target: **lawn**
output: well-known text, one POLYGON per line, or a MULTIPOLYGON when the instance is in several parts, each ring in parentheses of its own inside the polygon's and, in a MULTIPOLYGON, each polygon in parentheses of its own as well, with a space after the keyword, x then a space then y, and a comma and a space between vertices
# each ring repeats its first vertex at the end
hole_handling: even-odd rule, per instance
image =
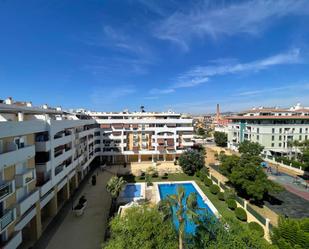
MULTIPOLYGON (((168 175, 168 179, 163 179, 160 177, 154 177, 152 178, 152 182, 173 181, 192 181, 192 180, 196 182, 204 193, 209 199, 217 209, 224 219, 232 219, 236 221, 238 221, 233 211, 230 210, 225 202, 218 199, 216 195, 212 194, 209 189, 198 177, 194 176, 189 176, 183 173, 176 173, 174 174, 170 174, 168 175)), ((145 182, 145 180, 141 180, 140 177, 136 177, 132 175, 124 175, 123 177, 126 181, 131 183, 138 182, 145 182)))

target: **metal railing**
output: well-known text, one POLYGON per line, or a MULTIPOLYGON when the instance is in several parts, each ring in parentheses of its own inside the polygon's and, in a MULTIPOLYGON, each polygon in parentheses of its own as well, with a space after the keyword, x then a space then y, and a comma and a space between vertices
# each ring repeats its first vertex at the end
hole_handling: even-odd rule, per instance
POLYGON ((8 211, 4 213, 2 217, 0 219, 0 225, 1 231, 7 227, 15 218, 14 211, 12 210, 8 210, 8 211))

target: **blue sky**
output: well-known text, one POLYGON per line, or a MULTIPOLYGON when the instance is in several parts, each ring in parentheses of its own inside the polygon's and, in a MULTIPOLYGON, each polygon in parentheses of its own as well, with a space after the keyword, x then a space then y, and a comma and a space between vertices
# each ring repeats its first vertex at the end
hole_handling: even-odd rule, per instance
POLYGON ((298 102, 309 106, 309 0, 247 1, 214 1, 138 0, 37 0, 17 1, 0 1, 0 99, 9 96, 19 100, 32 100, 35 105, 48 104, 52 106, 60 105, 66 108, 84 107, 89 109, 105 111, 136 110, 143 104, 147 110, 163 111, 170 109, 182 112, 205 113, 214 111, 216 103, 220 103, 222 111, 236 111, 255 106, 289 106, 298 102))

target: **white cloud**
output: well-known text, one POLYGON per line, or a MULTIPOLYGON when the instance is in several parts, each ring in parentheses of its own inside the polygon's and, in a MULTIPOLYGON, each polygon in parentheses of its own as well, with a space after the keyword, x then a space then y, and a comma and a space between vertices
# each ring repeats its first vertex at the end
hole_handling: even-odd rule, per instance
POLYGON ((219 3, 206 1, 200 1, 188 10, 178 11, 158 23, 154 29, 154 34, 157 38, 173 42, 181 46, 184 50, 188 50, 191 39, 195 37, 209 37, 216 40, 219 36, 231 36, 237 34, 257 35, 267 28, 280 18, 293 15, 309 15, 309 0, 274 0, 270 1, 266 0, 254 0, 244 2, 223 5, 219 3))
POLYGON ((188 71, 178 76, 173 84, 164 89, 151 89, 149 93, 152 94, 167 94, 175 92, 176 89, 194 87, 205 83, 209 81, 211 77, 246 72, 256 72, 267 69, 267 68, 278 65, 283 65, 300 63, 302 62, 299 49, 293 49, 287 52, 274 55, 263 59, 250 62, 246 63, 238 63, 233 60, 227 60, 225 65, 224 63, 224 59, 220 59, 221 63, 219 64, 208 66, 199 66, 195 67, 188 71))

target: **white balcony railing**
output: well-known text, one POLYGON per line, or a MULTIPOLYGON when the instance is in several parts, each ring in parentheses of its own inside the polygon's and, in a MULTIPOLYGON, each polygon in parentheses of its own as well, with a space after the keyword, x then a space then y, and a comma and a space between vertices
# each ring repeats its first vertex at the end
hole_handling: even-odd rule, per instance
POLYGON ((0 188, 0 201, 4 199, 6 197, 14 192, 15 192, 15 180, 11 180, 13 181, 6 182, 2 182, 0 188))
POLYGON ((15 180, 16 178, 16 186, 19 187, 23 187, 31 181, 35 179, 35 169, 26 168, 28 169, 24 169, 23 171, 16 175, 15 180))
POLYGON ((33 205, 38 201, 40 197, 39 192, 39 190, 35 190, 35 191, 31 193, 19 203, 18 208, 19 214, 22 215, 33 205))
POLYGON ((35 156, 35 147, 34 145, 30 145, 15 150, 0 154, 0 170, 1 170, 6 166, 15 164, 19 162, 27 160, 35 156))
POLYGON ((1 232, 10 224, 16 219, 16 210, 15 208, 13 209, 7 210, 2 216, 0 219, 0 226, 1 232))
POLYGON ((15 249, 21 244, 22 240, 22 232, 20 231, 16 233, 15 233, 13 237, 1 248, 3 249, 15 249))

